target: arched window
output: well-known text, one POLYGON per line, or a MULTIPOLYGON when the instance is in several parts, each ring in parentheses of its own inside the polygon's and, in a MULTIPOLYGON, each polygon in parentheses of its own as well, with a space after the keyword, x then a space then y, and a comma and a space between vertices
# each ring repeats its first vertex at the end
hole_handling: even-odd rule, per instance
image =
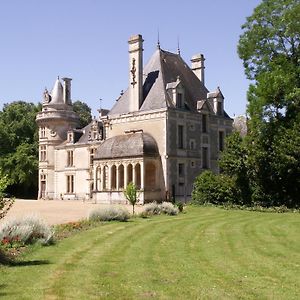
POLYGON ((118 177, 119 189, 123 189, 124 187, 124 166, 121 164, 118 168, 118 177))
POLYGON ((140 189, 141 187, 141 167, 139 163, 138 162, 135 166, 135 181, 134 179, 137 188, 140 189))
POLYGON ((127 167, 127 184, 131 182, 133 182, 133 168, 132 164, 129 164, 127 167))
POLYGON ((116 167, 114 164, 111 168, 111 189, 114 190, 116 189, 116 175, 117 177, 116 167))

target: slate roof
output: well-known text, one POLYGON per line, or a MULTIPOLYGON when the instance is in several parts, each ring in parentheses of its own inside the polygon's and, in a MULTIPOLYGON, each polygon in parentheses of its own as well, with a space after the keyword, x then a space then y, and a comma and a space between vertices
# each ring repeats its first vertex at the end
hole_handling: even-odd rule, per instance
POLYGON ((115 136, 106 140, 97 148, 94 159, 101 159, 122 158, 129 157, 150 156, 154 156, 158 155, 158 150, 157 145, 154 139, 150 134, 141 132, 137 132, 133 133, 129 133, 122 135, 115 136))
MULTIPOLYGON (((190 68, 183 60, 179 54, 175 54, 161 49, 157 49, 143 70, 144 77, 143 88, 143 102, 139 111, 145 111, 164 108, 173 106, 166 91, 166 86, 170 87, 176 81, 178 76, 185 89, 186 103, 189 109, 195 111, 197 110, 197 100, 206 99, 208 91, 206 88, 190 68)), ((129 92, 127 89, 124 94, 117 101, 109 113, 111 115, 125 114, 129 112, 129 92)))

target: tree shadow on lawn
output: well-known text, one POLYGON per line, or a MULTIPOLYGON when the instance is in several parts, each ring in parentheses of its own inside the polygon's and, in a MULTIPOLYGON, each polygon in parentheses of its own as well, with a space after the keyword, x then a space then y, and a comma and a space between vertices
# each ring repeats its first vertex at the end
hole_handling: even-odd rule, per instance
POLYGON ((30 260, 28 261, 11 261, 9 264, 10 267, 17 267, 30 266, 47 265, 52 263, 48 260, 30 260))

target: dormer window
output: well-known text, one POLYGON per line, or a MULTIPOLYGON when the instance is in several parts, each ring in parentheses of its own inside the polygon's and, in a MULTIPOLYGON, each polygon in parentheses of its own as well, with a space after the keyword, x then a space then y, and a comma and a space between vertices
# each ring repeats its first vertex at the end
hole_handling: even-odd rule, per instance
POLYGON ((217 104, 217 112, 216 110, 217 115, 221 116, 222 114, 223 116, 223 106, 221 101, 218 101, 217 104))
POLYGON ((183 97, 182 93, 177 93, 177 97, 176 106, 178 108, 183 108, 184 106, 183 97))
POLYGON ((69 143, 73 143, 74 141, 74 132, 68 132, 68 135, 67 140, 69 143))

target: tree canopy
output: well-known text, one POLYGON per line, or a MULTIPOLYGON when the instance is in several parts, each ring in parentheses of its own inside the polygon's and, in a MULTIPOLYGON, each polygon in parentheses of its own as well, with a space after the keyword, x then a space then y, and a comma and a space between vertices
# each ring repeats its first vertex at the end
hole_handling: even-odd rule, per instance
POLYGON ((38 133, 35 118, 37 113, 40 109, 40 105, 36 105, 32 103, 28 103, 23 101, 17 101, 9 104, 5 104, 0 114, 0 173, 5 174, 9 180, 9 185, 8 189, 18 195, 31 196, 35 195, 37 187, 38 152, 38 133))
POLYGON ((80 128, 82 128, 89 124, 92 120, 91 109, 87 104, 78 100, 73 103, 73 109, 78 115, 79 116, 80 128))
POLYGON ((300 112, 300 0, 263 0, 255 9, 253 13, 242 27, 243 31, 238 44, 238 53, 243 62, 247 78, 251 80, 248 92, 247 119, 247 133, 242 137, 235 133, 227 139, 227 146, 221 156, 220 165, 221 169, 225 175, 230 176, 234 183, 239 196, 235 201, 239 203, 248 204, 254 203, 269 206, 285 205, 291 207, 300 207, 300 201, 300 112))

